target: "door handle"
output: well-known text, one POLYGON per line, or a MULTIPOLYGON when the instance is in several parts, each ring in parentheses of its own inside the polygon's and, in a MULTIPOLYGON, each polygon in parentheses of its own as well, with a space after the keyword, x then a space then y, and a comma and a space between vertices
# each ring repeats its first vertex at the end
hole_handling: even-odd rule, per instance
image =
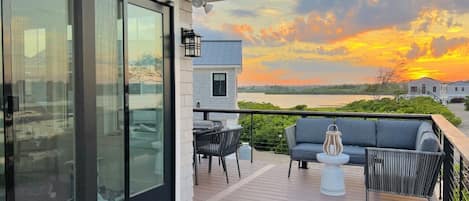
POLYGON ((18 112, 19 110, 19 97, 17 96, 7 96, 7 111, 11 116, 14 112, 18 112))

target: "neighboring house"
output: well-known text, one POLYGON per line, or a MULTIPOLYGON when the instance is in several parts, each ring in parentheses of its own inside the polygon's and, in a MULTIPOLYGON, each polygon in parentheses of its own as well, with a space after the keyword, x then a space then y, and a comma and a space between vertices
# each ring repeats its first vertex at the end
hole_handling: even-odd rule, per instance
POLYGON ((408 96, 423 96, 421 95, 427 96, 431 96, 440 97, 444 93, 444 89, 443 85, 440 81, 430 78, 425 77, 420 79, 411 81, 408 84, 408 96))
MULTIPOLYGON (((193 60, 194 71, 193 74, 193 94, 194 92, 193 102, 194 106, 200 108, 229 109, 237 109, 237 76, 242 70, 242 41, 238 40, 204 40, 202 43, 202 56, 193 60)), ((238 114, 212 114, 210 117, 211 120, 220 120, 228 125, 237 124, 238 114)), ((194 119, 202 119, 202 114, 194 114, 194 119)))
POLYGON ((467 96, 469 96, 469 81, 461 81, 457 82, 449 83, 447 86, 447 96, 449 101, 451 101, 451 99, 458 98, 464 98, 467 96))
POLYGON ((425 77, 417 80, 410 81, 408 84, 408 92, 406 97, 429 96, 440 102, 445 104, 456 98, 463 98, 469 95, 469 81, 462 81, 450 83, 444 83, 440 81, 430 78, 425 77))

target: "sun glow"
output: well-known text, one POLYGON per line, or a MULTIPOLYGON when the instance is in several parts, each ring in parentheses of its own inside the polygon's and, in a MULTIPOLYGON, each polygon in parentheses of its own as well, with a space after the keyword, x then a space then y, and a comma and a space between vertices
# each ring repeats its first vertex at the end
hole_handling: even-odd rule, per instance
MULTIPOLYGON (((389 16, 394 12, 391 5, 402 4, 403 8, 409 1, 377 0, 360 0, 361 4, 338 4, 331 8, 315 4, 308 0, 300 0, 290 3, 280 0, 257 0, 261 2, 269 2, 270 7, 253 8, 246 0, 241 0, 226 7, 220 6, 219 9, 225 9, 214 13, 202 23, 204 28, 213 31, 206 33, 216 34, 231 39, 243 39, 243 71, 239 78, 239 85, 263 85, 320 84, 365 83, 374 82, 379 69, 399 66, 399 79, 404 81, 426 77, 447 81, 469 80, 469 76, 467 72, 469 60, 469 23, 462 23, 469 21, 469 4, 462 4, 457 1, 447 1, 447 3, 460 8, 462 12, 453 12, 448 5, 433 4, 429 1, 421 1, 401 14, 406 15, 398 18, 389 16), (234 5, 239 10, 248 10, 250 15, 236 16, 232 14, 234 5), (364 18, 369 12, 382 16, 372 21, 364 18), (278 16, 277 10, 287 10, 278 16), (389 11, 380 8, 390 6, 389 11)), ((195 21, 202 22, 197 17, 195 21)))

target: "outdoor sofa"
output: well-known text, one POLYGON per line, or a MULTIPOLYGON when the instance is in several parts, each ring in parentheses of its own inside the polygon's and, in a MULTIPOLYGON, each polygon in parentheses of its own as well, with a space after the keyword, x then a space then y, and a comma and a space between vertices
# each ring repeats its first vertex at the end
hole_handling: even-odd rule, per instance
POLYGON ((335 123, 342 133, 342 141, 344 145, 343 153, 350 156, 349 164, 361 165, 365 166, 365 183, 368 199, 368 191, 374 191, 429 198, 433 195, 433 190, 443 158, 443 153, 438 139, 431 124, 425 121, 409 120, 390 120, 386 119, 372 120, 367 120, 348 118, 302 118, 297 120, 296 124, 285 129, 291 159, 288 175, 290 177, 292 161, 316 162, 316 153, 323 153, 323 143, 328 125, 335 123))

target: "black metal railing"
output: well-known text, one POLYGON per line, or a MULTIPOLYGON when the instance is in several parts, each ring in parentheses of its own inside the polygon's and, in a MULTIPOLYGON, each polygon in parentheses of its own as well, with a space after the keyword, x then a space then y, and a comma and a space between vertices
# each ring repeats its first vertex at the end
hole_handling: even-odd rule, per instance
POLYGON ((227 109, 207 109, 197 108, 193 110, 196 113, 202 113, 205 120, 210 120, 210 114, 218 113, 219 114, 240 114, 240 120, 245 124, 244 134, 241 140, 248 141, 251 147, 251 162, 253 162, 253 149, 257 149, 273 151, 283 153, 283 150, 288 150, 283 129, 274 132, 280 133, 276 139, 265 140, 256 138, 255 130, 256 126, 255 118, 259 115, 278 116, 284 116, 293 117, 293 119, 286 119, 294 124, 297 118, 311 117, 348 118, 377 119, 394 119, 417 120, 432 121, 436 132, 439 136, 442 148, 446 154, 441 172, 439 176, 439 181, 435 191, 437 198, 444 201, 469 201, 469 137, 465 136, 460 130, 455 127, 441 115, 419 114, 394 114, 372 113, 340 112, 318 112, 298 111, 276 110, 265 110, 237 109, 233 110, 227 109))
POLYGON ((442 142, 443 149, 446 155, 443 163, 442 174, 440 174, 439 191, 439 199, 446 201, 469 201, 469 177, 468 173, 469 167, 469 137, 465 136, 462 132, 450 123, 441 115, 433 115, 432 119, 434 123, 434 127, 440 138, 440 142, 442 142))

